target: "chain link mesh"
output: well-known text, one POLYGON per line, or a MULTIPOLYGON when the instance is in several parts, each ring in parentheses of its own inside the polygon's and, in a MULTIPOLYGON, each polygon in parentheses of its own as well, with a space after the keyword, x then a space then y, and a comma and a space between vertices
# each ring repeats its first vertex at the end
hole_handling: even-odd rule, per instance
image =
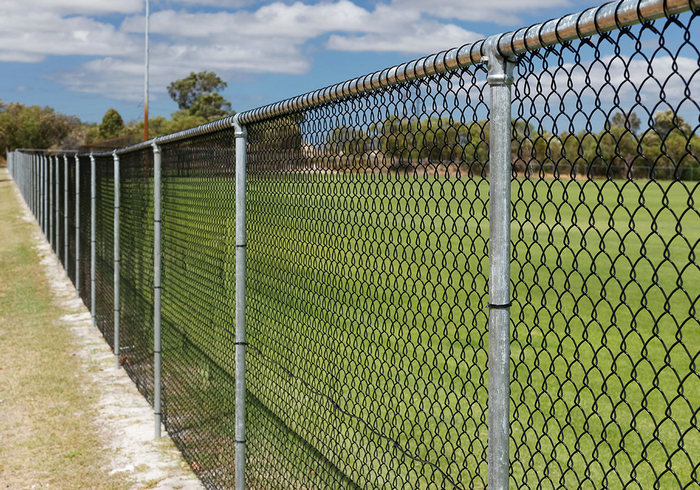
POLYGON ((486 485, 486 337, 488 202, 485 70, 479 65, 448 75, 436 76, 270 120, 249 125, 247 300, 248 332, 248 443, 247 482, 255 488, 273 480, 283 487, 395 487, 454 486, 465 482, 486 485))
POLYGON ((80 239, 79 274, 80 296, 86 306, 90 309, 91 297, 91 217, 91 168, 89 156, 81 155, 79 158, 80 162, 79 171, 79 202, 80 218, 79 241, 80 239))
POLYGON ((65 268, 64 259, 65 236, 64 229, 65 202, 64 199, 64 186, 65 178, 63 156, 62 155, 55 157, 55 176, 57 185, 54 186, 54 200, 57 212, 54 213, 58 218, 54 228, 57 239, 55 250, 58 259, 61 265, 65 268))
POLYGON ((76 235, 75 231, 76 225, 76 215, 75 211, 76 207, 76 168, 75 159, 71 154, 68 161, 68 207, 67 211, 68 217, 68 232, 69 234, 67 243, 68 249, 68 264, 65 264, 65 269, 68 276, 76 289, 78 284, 76 274, 76 235))
POLYGON ((700 227, 698 207, 700 171, 699 105, 700 78, 698 50, 689 36, 700 24, 697 14, 686 14, 527 53, 519 59, 513 94, 513 258, 511 459, 513 487, 618 488, 689 488, 697 484, 700 444, 697 422, 700 382, 696 365, 700 335, 697 312, 700 272, 696 258, 700 227))
POLYGON ((151 148, 122 154, 120 158, 120 245, 121 252, 120 283, 121 306, 120 317, 120 362, 141 392, 153 404, 153 276, 154 272, 153 259, 153 222, 154 218, 153 197, 153 156, 151 148))
POLYGON ((53 155, 48 157, 49 161, 49 172, 50 176, 49 181, 49 190, 48 195, 50 200, 49 211, 49 243, 51 244, 51 248, 54 253, 57 253, 56 232, 57 219, 56 218, 56 190, 57 168, 54 157, 53 155))
POLYGON ((95 156, 96 184, 96 234, 98 238, 96 242, 96 282, 95 309, 96 323, 110 347, 114 348, 114 167, 112 154, 95 156))
POLYGON ((235 149, 232 129, 162 146, 162 362, 163 418, 165 426, 194 469, 205 484, 213 488, 230 488, 234 482, 235 379, 233 354, 235 314, 235 149))

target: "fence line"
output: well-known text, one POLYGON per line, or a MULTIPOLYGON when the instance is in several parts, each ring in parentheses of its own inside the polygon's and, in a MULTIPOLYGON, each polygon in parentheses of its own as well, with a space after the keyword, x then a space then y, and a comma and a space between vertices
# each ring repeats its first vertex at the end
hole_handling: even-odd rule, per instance
POLYGON ((700 340, 697 248, 700 243, 700 135, 700 51, 695 43, 700 8, 695 1, 622 0, 420 59, 194 128, 114 151, 77 154, 62 151, 22 150, 8 153, 9 171, 79 292, 116 357, 154 407, 156 438, 162 423, 207 487, 528 487, 532 486, 665 488, 698 486, 700 377, 696 365, 700 340), (64 234, 60 239, 60 186, 64 186, 64 234), (90 259, 79 257, 90 240, 90 259))

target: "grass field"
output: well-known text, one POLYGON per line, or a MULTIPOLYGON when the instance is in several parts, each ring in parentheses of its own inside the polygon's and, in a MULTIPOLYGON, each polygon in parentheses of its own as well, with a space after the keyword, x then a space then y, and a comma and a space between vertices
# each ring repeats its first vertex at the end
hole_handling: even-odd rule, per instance
MULTIPOLYGON (((485 486, 487 427, 488 180, 346 175, 250 175, 248 187, 248 483, 277 481, 282 486, 442 486, 450 481, 465 487, 485 486)), ((696 423, 700 386, 696 365, 700 336, 696 310, 700 272, 694 255, 700 235, 696 184, 648 181, 517 179, 513 181, 511 449, 513 485, 575 488, 681 486, 696 484, 700 436, 696 423)), ((179 442, 212 478, 231 461, 233 433, 234 184, 231 179, 166 177, 163 192, 164 314, 164 372, 171 385, 164 388, 176 429, 189 431, 179 442)))

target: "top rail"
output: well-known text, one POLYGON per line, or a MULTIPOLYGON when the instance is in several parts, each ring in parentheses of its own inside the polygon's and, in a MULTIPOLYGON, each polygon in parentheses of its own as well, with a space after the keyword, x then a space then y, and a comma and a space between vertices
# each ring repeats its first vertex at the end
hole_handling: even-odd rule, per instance
MULTIPOLYGON (((618 0, 577 13, 492 37, 498 40, 497 48, 503 57, 508 57, 554 44, 582 38, 655 19, 696 9, 700 4, 697 0, 618 0)), ((447 72, 482 62, 485 55, 486 39, 444 51, 292 98, 241 113, 240 122, 245 124, 344 98, 405 82, 447 72)))
MULTIPOLYGON (((398 84, 452 71, 484 61, 487 39, 482 39, 475 42, 427 56, 346 81, 231 116, 183 131, 156 138, 116 150, 119 154, 147 148, 154 144, 164 144, 192 137, 211 133, 231 127, 235 118, 239 124, 247 124, 358 95, 398 84)), ((509 57, 555 44, 583 38, 609 31, 700 8, 700 0, 617 0, 603 5, 527 27, 493 36, 489 38, 497 43, 497 49, 502 56, 509 57)))
POLYGON ((79 152, 78 150, 70 149, 46 149, 24 148, 18 148, 14 151, 29 153, 37 153, 49 155, 62 155, 68 153, 74 154, 79 152))

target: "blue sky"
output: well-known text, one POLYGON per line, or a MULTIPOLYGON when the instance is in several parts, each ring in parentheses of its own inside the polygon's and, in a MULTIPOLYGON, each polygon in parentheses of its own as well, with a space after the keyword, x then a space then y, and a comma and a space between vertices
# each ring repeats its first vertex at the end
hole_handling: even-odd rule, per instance
MULTIPOLYGON (((177 109, 164 90, 168 83, 193 71, 212 70, 229 83, 223 94, 237 111, 249 109, 451 47, 600 4, 596 1, 548 0, 335 0, 331 1, 151 0, 151 115, 168 115, 177 109)), ((76 115, 85 121, 98 122, 110 107, 116 108, 127 121, 141 118, 143 112, 144 0, 1 0, 0 5, 0 100, 52 106, 61 112, 76 115)))

